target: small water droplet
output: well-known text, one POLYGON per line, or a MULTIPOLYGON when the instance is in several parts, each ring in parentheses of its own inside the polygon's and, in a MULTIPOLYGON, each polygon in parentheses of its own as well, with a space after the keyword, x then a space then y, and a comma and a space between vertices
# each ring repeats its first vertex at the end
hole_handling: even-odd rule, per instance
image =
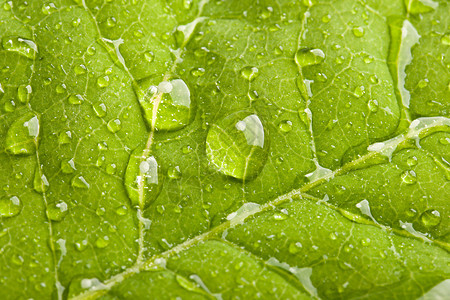
POLYGON ((154 53, 151 51, 147 51, 145 52, 144 53, 144 57, 147 62, 153 62, 153 61, 155 57, 154 53))
POLYGON ((67 203, 61 200, 60 201, 49 204, 47 208, 46 209, 46 214, 49 220, 54 221, 60 221, 64 219, 68 212, 68 207, 67 203))
POLYGON ((48 15, 57 11, 58 10, 54 3, 50 3, 43 4, 42 9, 41 8, 43 14, 48 15))
POLYGON ((439 139, 440 144, 445 145, 450 145, 450 138, 448 137, 443 137, 439 139))
POLYGON ((89 189, 90 185, 84 178, 85 177, 81 176, 78 175, 73 177, 71 183, 72 187, 76 188, 89 189))
POLYGON ((172 179, 180 179, 182 175, 181 171, 180 170, 179 166, 175 166, 168 169, 168 177, 172 179))
POLYGON ((108 86, 109 86, 110 80, 109 76, 105 75, 106 76, 102 76, 97 79, 97 85, 102 88, 104 88, 108 86))
POLYGON ((73 162, 73 158, 69 160, 65 160, 61 161, 61 171, 65 174, 70 174, 74 172, 76 170, 74 160, 73 162))
POLYGON ((286 133, 291 131, 292 129, 292 122, 288 120, 284 120, 280 122, 278 127, 281 131, 286 133))
POLYGON ((82 103, 83 103, 84 100, 82 96, 78 94, 74 95, 70 95, 68 98, 69 103, 73 105, 78 105, 82 103))
POLYGON ((190 71, 190 72, 192 76, 196 77, 200 77, 204 75, 205 73, 205 69, 203 68, 195 68, 190 71))
POLYGON ((106 116, 107 108, 105 104, 103 103, 97 103, 93 105, 93 108, 96 115, 101 118, 106 116))
POLYGON ((450 34, 445 34, 447 35, 442 36, 441 40, 440 40, 443 45, 450 46, 450 34))
POLYGON ((321 22, 328 23, 331 19, 331 15, 327 14, 328 15, 324 15, 321 20, 323 21, 321 22))
POLYGON ((95 47, 91 46, 92 47, 88 47, 87 50, 87 54, 91 56, 95 55, 96 51, 95 47))
POLYGON ((8 36, 2 38, 2 46, 4 50, 9 51, 15 52, 21 55, 30 59, 33 59, 38 51, 36 44, 33 41, 15 36, 8 36))
POLYGON ((379 82, 378 77, 375 75, 371 75, 369 79, 370 79, 370 81, 374 84, 378 84, 379 82))
POLYGON ((259 74, 259 69, 255 67, 251 67, 250 66, 243 68, 241 71, 241 76, 245 79, 251 82, 257 78, 259 74))
POLYGON ((352 31, 354 35, 354 36, 359 38, 363 36, 364 36, 364 28, 363 28, 359 26, 355 27, 353 27, 352 31))
POLYGON ((295 60, 298 66, 301 68, 308 66, 316 65, 323 62, 325 58, 325 56, 324 52, 320 49, 303 48, 298 50, 295 55, 295 60))
POLYGON ((149 206, 158 196, 162 187, 164 179, 161 172, 161 168, 158 163, 155 157, 148 154, 148 151, 143 151, 145 150, 141 147, 133 151, 128 162, 125 174, 125 187, 132 204, 135 207, 140 207, 143 209, 149 206))
POLYGON ((114 133, 118 132, 121 128, 121 123, 119 119, 113 119, 108 122, 107 125, 108 130, 112 133, 114 133))
POLYGON ((20 102, 24 104, 29 102, 30 97, 32 92, 32 87, 29 85, 21 85, 20 87, 19 85, 17 92, 17 96, 20 102))
POLYGON ((356 87, 353 93, 357 98, 358 98, 362 97, 365 93, 365 87, 363 86, 359 86, 357 87, 356 87))
POLYGON ((143 109, 145 118, 150 127, 153 127, 157 130, 162 130, 171 131, 178 130, 188 125, 193 119, 195 112, 195 107, 191 101, 191 94, 189 89, 185 82, 181 79, 175 79, 168 81, 163 81, 156 84, 153 78, 149 78, 140 82, 136 88, 136 92, 140 103, 143 109), (153 111, 155 102, 158 103, 156 115, 153 111), (153 120, 154 116, 157 119, 153 120))
POLYGON ((83 241, 76 242, 74 243, 75 249, 79 251, 80 252, 84 251, 87 248, 88 242, 87 240, 81 240, 83 241))
POLYGON ((122 216, 126 215, 128 212, 128 208, 124 205, 117 207, 115 211, 117 215, 122 216))
POLYGON ((33 185, 34 190, 39 193, 43 193, 46 192, 49 186, 49 183, 47 178, 42 172, 38 166, 35 170, 33 185))
POLYGON ((70 143, 72 138, 72 134, 71 131, 64 131, 60 133, 58 139, 59 144, 68 144, 70 143))
POLYGON ((56 86, 56 92, 59 94, 65 93, 67 88, 65 84, 63 83, 64 84, 60 84, 56 86))
POLYGON ((14 155, 29 155, 34 154, 37 148, 38 138, 40 126, 37 116, 30 112, 28 112, 15 120, 10 126, 6 135, 5 147, 7 152, 14 155))
POLYGON ((403 174, 402 172, 401 178, 403 182, 409 185, 415 184, 417 180, 415 172, 411 170, 407 171, 406 170, 403 174))
POLYGON ((116 172, 117 168, 115 164, 109 164, 106 168, 106 173, 110 175, 114 175, 116 172))
POLYGON ((211 126, 208 132, 206 142, 206 150, 208 159, 211 165, 223 174, 239 179, 251 179, 255 177, 260 173, 266 162, 268 154, 269 144, 269 137, 261 121, 257 115, 247 111, 239 111, 219 120, 211 126))
POLYGON ((441 221, 441 216, 438 210, 427 210, 420 216, 420 220, 425 227, 434 227, 438 225, 441 221))
POLYGON ((191 153, 193 151, 192 147, 188 145, 189 146, 184 146, 182 150, 183 153, 186 154, 191 153))
POLYGON ((374 61, 374 57, 370 55, 368 55, 363 58, 365 59, 363 59, 366 64, 369 64, 373 62, 374 61))
POLYGON ((105 235, 105 236, 97 238, 97 240, 95 242, 95 246, 100 249, 105 248, 108 246, 110 242, 109 237, 105 235))
POLYGON ((117 22, 117 20, 113 17, 108 17, 106 21, 107 28, 108 27, 110 27, 111 28, 116 26, 117 22))
POLYGON ((417 157, 413 156, 411 157, 409 157, 406 162, 409 167, 413 167, 413 166, 417 165, 418 161, 417 157))
POLYGON ((374 113, 378 111, 378 101, 374 99, 372 99, 368 101, 368 107, 371 112, 374 113))
POLYGON ((289 251, 291 254, 295 254, 300 252, 302 247, 302 244, 299 242, 291 242, 289 246, 289 251))
POLYGON ((0 216, 4 218, 13 217, 18 215, 21 211, 23 206, 21 201, 20 200, 17 196, 14 196, 10 197, 0 198, 0 216))

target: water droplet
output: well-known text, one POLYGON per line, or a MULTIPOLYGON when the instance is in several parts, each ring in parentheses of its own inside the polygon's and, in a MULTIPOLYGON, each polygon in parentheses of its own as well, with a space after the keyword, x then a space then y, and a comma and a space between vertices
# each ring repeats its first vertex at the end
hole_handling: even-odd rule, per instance
POLYGON ((378 101, 374 99, 372 99, 368 101, 368 107, 370 111, 374 113, 378 111, 378 101))
POLYGON ((441 216, 438 210, 427 210, 420 216, 420 220, 424 226, 429 227, 434 227, 438 225, 441 221, 441 216))
POLYGON ((30 98, 32 91, 32 87, 29 85, 21 85, 20 87, 19 85, 17 92, 17 96, 20 102, 24 104, 28 102, 30 98))
POLYGON ((67 88, 65 84, 60 84, 56 86, 56 92, 59 94, 65 93, 67 88))
POLYGON ((60 221, 64 219, 68 212, 68 207, 67 203, 61 200, 59 201, 48 205, 48 206, 46 210, 46 214, 49 220, 54 221, 60 221))
POLYGON ((122 216, 126 215, 128 213, 128 209, 125 205, 121 205, 123 206, 119 206, 118 209, 117 207, 115 211, 117 215, 122 216))
POLYGON ((168 177, 172 179, 180 179, 182 175, 181 171, 180 170, 179 166, 175 166, 168 169, 168 177))
POLYGON ((12 196, 12 197, 0 199, 0 216, 5 218, 17 216, 21 211, 23 206, 21 201, 20 200, 17 196, 12 196))
POLYGON ((105 104, 103 103, 97 103, 93 105, 93 108, 96 115, 101 118, 106 116, 107 108, 105 104))
POLYGON ((370 55, 368 55, 363 58, 365 59, 363 59, 366 64, 369 64, 373 62, 374 61, 374 57, 370 55))
POLYGON ((68 98, 69 103, 74 104, 72 105, 77 105, 81 104, 84 100, 82 96, 78 94, 74 95, 70 95, 68 98))
POLYGON ((153 61, 155 57, 153 52, 151 51, 147 51, 144 53, 144 57, 147 62, 153 62, 153 61))
POLYGON ((65 174, 70 174, 74 172, 76 170, 74 160, 73 162, 73 158, 69 160, 65 160, 61 161, 61 171, 65 174))
POLYGON ((441 40, 440 40, 443 45, 450 46, 450 34, 445 34, 447 35, 442 36, 441 40))
POLYGON ((71 21, 73 22, 71 23, 73 27, 78 27, 81 22, 81 20, 82 19, 78 18, 71 21))
POLYGON ((114 175, 115 174, 117 170, 117 166, 114 164, 109 164, 106 168, 106 173, 110 175, 114 175))
POLYGON ((324 15, 322 18, 322 22, 327 23, 331 20, 331 15, 327 14, 328 15, 324 15))
POLYGON ((3 37, 2 40, 2 46, 4 50, 8 51, 17 52, 17 53, 30 59, 33 59, 35 55, 38 51, 36 44, 33 41, 25 39, 15 36, 11 36, 7 37, 3 37))
POLYGON ((46 192, 49 186, 49 183, 45 175, 44 175, 39 167, 37 167, 35 171, 33 185, 35 191, 39 193, 43 193, 46 192))
POLYGON ((11 154, 18 155, 29 155, 34 154, 37 148, 39 129, 40 125, 37 116, 30 112, 28 112, 15 120, 11 125, 7 132, 5 144, 6 151, 11 154))
POLYGON ((359 86, 357 87, 356 87, 353 93, 357 98, 358 98, 362 97, 365 93, 365 87, 363 86, 359 86))
POLYGON ((14 255, 12 258, 12 263, 18 266, 21 266, 24 262, 24 258, 22 256, 18 255, 14 255))
POLYGON ((300 242, 293 242, 291 243, 290 243, 289 247, 289 251, 291 254, 295 254, 301 251, 302 245, 300 242))
POLYGON ((323 62, 325 58, 325 55, 323 51, 319 49, 317 49, 303 48, 298 50, 295 55, 295 60, 298 66, 301 68, 308 66, 316 65, 323 62))
POLYGON ((198 290, 197 284, 193 282, 180 275, 177 274, 176 276, 176 280, 179 285, 185 289, 189 291, 194 291, 198 290))
POLYGON ((407 171, 406 170, 403 174, 402 172, 401 178, 403 182, 409 185, 416 183, 416 181, 417 181, 415 172, 411 170, 407 171))
POLYGON ((116 26, 117 22, 117 20, 113 17, 108 17, 106 23, 107 26, 111 28, 116 26))
POLYGON ((259 69, 255 67, 249 67, 251 66, 247 67, 246 67, 241 70, 241 76, 245 79, 251 82, 252 81, 258 77, 259 73, 259 69))
POLYGON ((413 167, 413 166, 417 165, 418 161, 417 157, 413 156, 411 157, 409 157, 406 162, 409 167, 413 167))
POLYGON ((161 173, 161 169, 155 157, 150 155, 142 147, 136 149, 131 155, 125 173, 125 187, 132 205, 136 207, 141 207, 141 209, 147 208, 157 197, 161 190, 164 179, 161 173))
POLYGON ((251 179, 255 177, 260 173, 266 162, 268 154, 269 144, 269 138, 266 130, 265 130, 261 121, 257 115, 247 111, 239 111, 228 116, 220 120, 209 129, 206 141, 206 150, 208 159, 212 166, 222 173, 229 176, 240 179, 251 179))
POLYGON ((74 248, 80 252, 84 251, 87 248, 88 242, 87 240, 83 240, 79 242, 75 242, 74 246, 76 247, 74 248))
POLYGON ((364 28, 363 28, 359 26, 355 27, 353 27, 352 31, 355 37, 359 37, 357 38, 364 36, 364 28))
POLYGON ((188 145, 188 146, 183 147, 182 152, 185 154, 191 153, 193 151, 192 147, 188 145))
POLYGON ((119 119, 113 119, 115 120, 111 120, 107 123, 107 127, 108 129, 111 133, 115 133, 118 132, 121 128, 121 123, 119 119))
POLYGON ((102 88, 104 88, 108 86, 109 86, 110 80, 109 76, 105 75, 106 76, 102 76, 97 79, 97 85, 102 88))
POLYGON ((287 215, 283 213, 274 213, 273 215, 273 219, 278 221, 285 220, 288 218, 288 215, 287 215))
POLYGON ((102 236, 104 237, 99 237, 95 242, 95 246, 100 249, 105 248, 109 245, 110 241, 108 236, 102 236))
POLYGON ((181 79, 176 79, 168 81, 163 81, 156 84, 153 78, 143 80, 135 89, 138 95, 139 101, 144 111, 145 118, 150 127, 160 130, 172 131, 181 129, 191 122, 195 113, 195 108, 191 100, 191 94, 189 89, 185 82, 181 79), (152 111, 157 107, 156 114, 152 111))
POLYGON ((86 66, 82 64, 78 65, 77 64, 74 68, 74 71, 76 75, 81 75, 86 73, 87 71, 86 66))
POLYGON ((285 121, 281 121, 278 127, 281 131, 286 133, 291 131, 292 129, 292 122, 288 120, 283 120, 285 121))
POLYGON ((378 84, 379 82, 378 77, 375 75, 371 75, 370 77, 370 81, 374 84, 378 84))
POLYGON ((442 137, 444 138, 440 138, 439 141, 442 145, 450 145, 450 138, 448 137, 442 137))
POLYGON ((42 6, 42 13, 46 15, 50 15, 52 13, 56 12, 58 10, 54 3, 50 3, 52 2, 48 3, 47 3, 42 6))
POLYGON ((204 75, 205 73, 205 69, 203 68, 195 68, 190 71, 190 72, 192 76, 196 77, 200 77, 204 75))
POLYGON ((273 8, 271 7, 265 7, 267 8, 263 9, 262 13, 260 15, 261 19, 268 19, 271 15, 273 11, 273 8))
POLYGON ((59 134, 58 140, 59 144, 68 144, 70 143, 72 138, 72 134, 71 131, 64 131, 59 134))
POLYGON ((72 187, 76 188, 89 189, 90 185, 84 178, 83 176, 75 176, 74 178, 73 176, 71 183, 72 187))

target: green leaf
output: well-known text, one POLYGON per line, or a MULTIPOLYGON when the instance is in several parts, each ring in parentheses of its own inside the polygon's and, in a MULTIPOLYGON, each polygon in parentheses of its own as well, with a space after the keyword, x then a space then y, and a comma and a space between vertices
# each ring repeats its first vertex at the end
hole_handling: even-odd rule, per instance
POLYGON ((450 50, 448 0, 239 1, 209 0, 110 0, 0 1, 0 243, 2 299, 311 299, 444 299, 449 290, 450 274, 449 187, 450 177, 450 50))

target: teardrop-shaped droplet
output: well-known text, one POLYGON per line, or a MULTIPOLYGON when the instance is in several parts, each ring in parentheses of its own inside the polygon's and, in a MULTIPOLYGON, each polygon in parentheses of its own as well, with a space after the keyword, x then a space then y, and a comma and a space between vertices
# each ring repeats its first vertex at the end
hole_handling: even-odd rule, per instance
POLYGON ((49 220, 54 221, 60 221, 64 219, 68 212, 68 207, 67 203, 61 200, 56 202, 49 204, 46 210, 46 214, 49 220))
POLYGON ((46 192, 49 186, 49 183, 47 177, 43 174, 41 169, 38 166, 35 171, 33 183, 33 187, 35 191, 39 193, 43 193, 46 192))
POLYGON ((37 147, 39 131, 39 121, 36 115, 30 112, 28 112, 20 117, 14 121, 8 130, 5 143, 6 147, 6 151, 11 154, 20 155, 30 155, 35 153, 37 147))
POLYGON ((320 49, 316 49, 304 48, 298 50, 295 55, 295 60, 298 66, 302 68, 307 66, 316 65, 320 63, 325 59, 325 55, 323 51, 320 49))
POLYGON ((266 162, 269 148, 269 137, 260 119, 256 114, 246 111, 239 111, 228 116, 212 125, 209 130, 206 141, 206 150, 207 156, 212 166, 224 174, 232 177, 244 180, 254 178, 260 173, 266 162))
POLYGON ((156 130, 162 130, 171 131, 178 130, 188 125, 193 119, 195 112, 195 107, 191 100, 191 93, 185 82, 181 79, 175 79, 168 81, 163 81, 158 83, 152 78, 143 80, 135 89, 138 95, 139 101, 143 109, 145 118, 150 127, 156 130))
POLYGON ((13 217, 17 215, 21 212, 23 206, 20 200, 17 196, 13 196, 11 197, 7 197, 0 199, 0 216, 5 218, 9 217, 13 217))
POLYGON ((91 188, 90 187, 90 185, 83 176, 82 176, 79 175, 72 178, 71 185, 76 188, 87 189, 91 188))
POLYGON ((33 41, 19 37, 15 36, 8 36, 2 38, 2 46, 4 50, 9 51, 17 52, 17 53, 30 59, 33 59, 36 53, 38 52, 36 44, 33 41))
POLYGON ((155 200, 159 194, 161 190, 164 178, 161 171, 161 168, 155 157, 146 153, 142 147, 139 147, 131 154, 125 174, 125 187, 129 197, 133 206, 143 209, 149 206, 151 202, 155 200))

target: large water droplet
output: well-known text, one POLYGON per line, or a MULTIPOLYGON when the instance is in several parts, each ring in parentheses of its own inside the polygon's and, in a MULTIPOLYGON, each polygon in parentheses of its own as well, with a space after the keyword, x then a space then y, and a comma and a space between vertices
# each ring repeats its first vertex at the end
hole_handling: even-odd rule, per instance
POLYGON ((427 210, 420 216, 420 220, 425 227, 433 227, 437 226, 440 222, 441 220, 441 216, 438 210, 427 210))
POLYGON ((319 49, 317 49, 304 48, 298 50, 295 55, 295 60, 298 66, 300 67, 304 67, 314 65, 316 65, 320 63, 325 59, 325 55, 323 51, 319 49))
POLYGON ((26 57, 30 59, 33 59, 36 53, 38 52, 36 44, 33 41, 25 39, 15 36, 10 36, 6 37, 2 37, 2 46, 4 50, 16 52, 21 55, 26 57))
POLYGON ((39 121, 36 115, 30 112, 28 112, 17 119, 13 122, 8 130, 5 143, 6 147, 6 151, 11 154, 20 155, 30 155, 35 153, 37 147, 39 131, 39 121))
POLYGON ((260 173, 266 162, 269 148, 269 137, 260 119, 256 114, 246 111, 239 111, 228 116, 220 120, 215 124, 213 124, 209 130, 206 141, 206 148, 207 156, 212 166, 224 174, 239 179, 251 179, 255 177, 260 173))
POLYGON ((131 154, 125 174, 125 187, 129 197, 133 206, 144 208, 148 207, 157 197, 160 193, 164 178, 162 175, 161 168, 154 156, 147 154, 142 147, 139 147, 131 154))
POLYGON ((189 89, 185 82, 181 79, 174 79, 169 81, 155 82, 154 78, 148 78, 140 82, 136 89, 140 103, 144 111, 145 118, 150 127, 159 130, 173 131, 183 128, 191 122, 195 113, 195 107, 191 100, 191 94, 189 89))
POLYGON ((0 199, 0 216, 5 218, 9 217, 13 217, 17 215, 21 212, 23 206, 20 200, 17 196, 11 196, 13 197, 8 197, 0 199))
POLYGON ((67 203, 61 200, 59 201, 48 205, 48 206, 46 210, 46 214, 49 220, 56 221, 60 221, 64 219, 68 212, 68 207, 67 203))

